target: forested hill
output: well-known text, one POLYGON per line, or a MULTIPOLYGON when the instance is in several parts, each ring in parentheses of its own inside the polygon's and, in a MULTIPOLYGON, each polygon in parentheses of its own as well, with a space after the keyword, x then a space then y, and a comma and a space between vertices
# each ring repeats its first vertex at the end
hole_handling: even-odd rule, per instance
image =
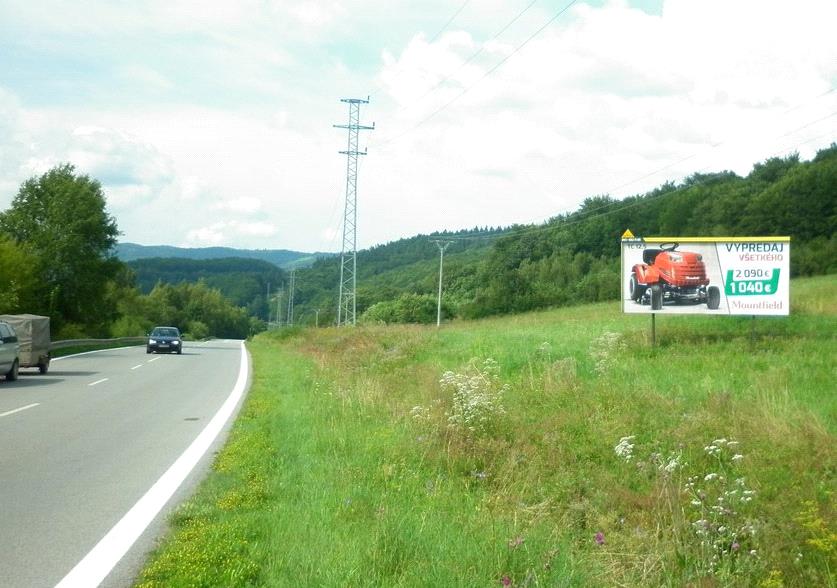
MULTIPOLYGON (((435 297, 437 292, 440 253, 435 241, 450 242, 444 256, 445 297, 449 316, 454 313, 453 308, 471 301, 476 287, 477 271, 490 249, 493 240, 505 233, 505 229, 484 227, 467 230, 420 235, 380 245, 357 252, 357 300, 358 316, 376 304, 396 301, 403 296, 419 296, 426 309, 421 317, 412 316, 413 322, 424 322, 436 317, 435 297)), ((303 317, 303 322, 313 322, 314 310, 320 309, 320 325, 333 322, 336 314, 340 268, 340 258, 319 259, 310 268, 298 271, 294 296, 297 317, 303 317)))
POLYGON ((289 269, 296 267, 308 267, 321 257, 333 255, 319 252, 309 253, 278 249, 274 250, 266 249, 262 250, 240 249, 225 247, 187 248, 163 245, 151 246, 129 243, 118 243, 115 249, 116 257, 125 262, 149 258, 177 258, 197 260, 219 259, 232 257, 263 260, 282 268, 289 269))
POLYGON ((209 287, 218 289, 224 296, 237 306, 246 308, 250 315, 267 320, 268 316, 267 297, 268 285, 277 290, 286 279, 286 272, 266 261, 256 259, 230 258, 199 260, 176 258, 152 258, 135 260, 128 263, 135 275, 137 284, 143 293, 149 293, 159 283, 170 284, 193 283, 202 281, 209 287))

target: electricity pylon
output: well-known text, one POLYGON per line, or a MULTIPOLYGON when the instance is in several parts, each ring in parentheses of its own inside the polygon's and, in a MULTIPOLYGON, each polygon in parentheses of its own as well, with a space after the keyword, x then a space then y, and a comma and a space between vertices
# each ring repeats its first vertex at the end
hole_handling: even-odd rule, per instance
POLYGON ((357 164, 359 155, 366 155, 366 151, 358 151, 358 140, 359 130, 373 130, 375 125, 367 126, 359 124, 360 105, 369 103, 368 99, 341 99, 341 102, 349 103, 349 125, 332 125, 336 128, 348 129, 348 150, 338 152, 347 155, 346 195, 343 228, 343 244, 342 242, 337 322, 338 326, 356 324, 356 279, 357 261, 356 240, 357 218, 357 164))

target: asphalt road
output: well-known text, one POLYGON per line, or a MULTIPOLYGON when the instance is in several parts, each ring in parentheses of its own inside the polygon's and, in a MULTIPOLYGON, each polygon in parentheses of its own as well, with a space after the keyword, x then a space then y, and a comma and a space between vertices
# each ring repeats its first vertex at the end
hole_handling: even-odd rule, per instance
POLYGON ((114 587, 130 586, 146 554, 165 527, 165 515, 189 494, 206 470, 230 422, 215 416, 223 406, 234 412, 239 404, 232 392, 247 378, 246 356, 239 341, 212 341, 205 343, 186 343, 182 355, 146 355, 144 346, 105 351, 54 360, 47 375, 41 375, 35 370, 22 370, 18 382, 0 381, 0 586, 12 588, 53 587, 65 579, 64 586, 91 586, 90 575, 64 579, 94 548, 143 499, 170 470, 183 465, 181 457, 199 436, 204 440, 217 423, 222 432, 182 483, 153 519, 125 554, 111 570, 111 564, 102 564, 98 553, 93 559, 108 572, 101 586, 114 587))

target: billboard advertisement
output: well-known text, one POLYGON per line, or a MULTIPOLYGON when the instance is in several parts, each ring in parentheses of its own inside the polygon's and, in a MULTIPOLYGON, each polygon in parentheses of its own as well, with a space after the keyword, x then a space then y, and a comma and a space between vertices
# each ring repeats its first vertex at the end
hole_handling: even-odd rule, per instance
POLYGON ((790 237, 665 237, 639 238, 626 231, 621 241, 622 308, 627 313, 704 314, 731 315, 789 315, 789 289, 790 237))

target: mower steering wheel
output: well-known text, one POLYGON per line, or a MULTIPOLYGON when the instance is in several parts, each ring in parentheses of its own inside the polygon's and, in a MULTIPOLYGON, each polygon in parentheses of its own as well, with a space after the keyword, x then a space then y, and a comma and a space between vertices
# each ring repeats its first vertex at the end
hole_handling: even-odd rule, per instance
POLYGON ((660 249, 667 252, 674 251, 679 245, 679 243, 675 242, 667 242, 660 245, 660 249))

